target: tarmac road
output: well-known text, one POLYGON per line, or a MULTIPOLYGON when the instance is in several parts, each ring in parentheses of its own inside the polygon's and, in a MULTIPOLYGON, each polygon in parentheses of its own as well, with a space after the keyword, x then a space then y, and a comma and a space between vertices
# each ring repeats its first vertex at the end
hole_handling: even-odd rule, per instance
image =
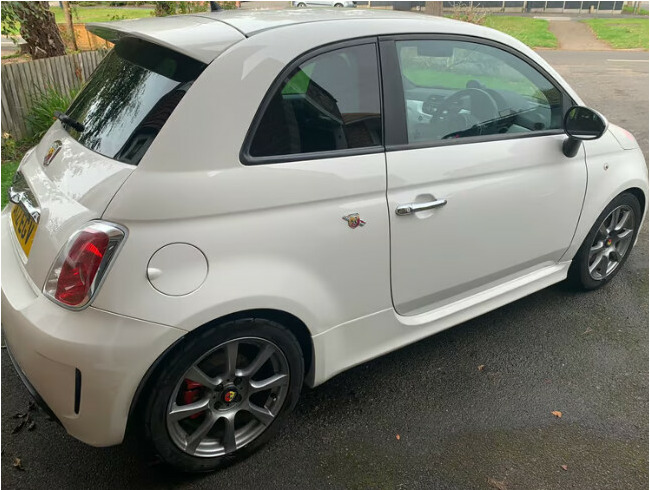
MULTIPOLYGON (((107 449, 91 448, 67 436, 62 428, 36 414, 36 430, 10 434, 17 421, 10 416, 27 408, 29 398, 2 350, 2 488, 125 488, 129 487, 194 488, 288 488, 567 489, 639 489, 648 487, 648 225, 624 269, 607 288, 588 294, 576 294, 559 284, 428 339, 348 371, 313 390, 305 389, 297 408, 278 438, 251 458, 219 473, 195 477, 177 474, 159 465, 148 465, 133 444, 107 449), (12 468, 13 457, 21 457, 25 472, 12 468), (562 411, 562 419, 551 415, 554 410, 562 411)), ((542 51, 543 55, 559 70, 589 104, 634 133, 648 154, 648 54, 635 52, 590 52, 542 51)))

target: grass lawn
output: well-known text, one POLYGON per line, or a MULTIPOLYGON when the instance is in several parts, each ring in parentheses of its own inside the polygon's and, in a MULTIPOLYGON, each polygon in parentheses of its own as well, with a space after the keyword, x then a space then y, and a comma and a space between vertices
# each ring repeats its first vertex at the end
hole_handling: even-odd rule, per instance
POLYGON ((523 95, 537 96, 539 91, 528 81, 523 79, 523 75, 518 79, 509 80, 504 77, 493 77, 480 74, 464 74, 445 71, 441 71, 424 68, 405 68, 404 73, 405 77, 415 84, 424 87, 437 87, 453 89, 465 89, 469 80, 477 80, 484 84, 486 87, 496 89, 509 89, 523 95))
POLYGON ((10 162, 3 162, 0 168, 1 172, 1 207, 4 208, 8 201, 7 190, 10 185, 12 181, 13 176, 19 164, 19 162, 8 161, 10 162))
POLYGON ((505 16, 488 16, 485 20, 484 25, 491 28, 501 31, 516 38, 532 48, 541 47, 554 48, 558 45, 557 40, 553 34, 548 30, 548 21, 541 19, 536 19, 527 17, 505 16))
MULTIPOLYGON (((98 7, 73 7, 72 12, 73 22, 78 23, 97 22, 139 18, 151 16, 153 9, 149 8, 124 8, 110 7, 106 8, 98 7)), ((50 10, 55 13, 56 23, 65 23, 65 19, 62 8, 58 7, 51 7, 50 10)))
POLYGON ((629 19, 621 18, 601 18, 597 19, 589 19, 583 21, 591 27, 598 39, 602 40, 610 44, 614 48, 622 49, 641 48, 648 50, 649 46, 649 20, 638 18, 629 19))

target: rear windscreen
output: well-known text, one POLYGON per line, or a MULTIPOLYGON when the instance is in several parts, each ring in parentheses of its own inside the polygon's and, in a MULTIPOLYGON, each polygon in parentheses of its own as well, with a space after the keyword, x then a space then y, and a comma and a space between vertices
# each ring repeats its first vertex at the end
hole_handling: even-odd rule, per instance
POLYGON ((99 65, 83 89, 75 99, 66 114, 85 126, 82 132, 64 124, 70 135, 87 148, 110 158, 127 163, 137 165, 179 102, 206 65, 169 49, 135 38, 122 38, 99 65))

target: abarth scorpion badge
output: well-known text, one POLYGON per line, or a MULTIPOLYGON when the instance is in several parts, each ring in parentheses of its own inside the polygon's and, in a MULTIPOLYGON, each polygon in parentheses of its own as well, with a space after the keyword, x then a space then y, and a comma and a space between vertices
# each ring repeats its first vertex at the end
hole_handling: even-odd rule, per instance
POLYGON ((62 144, 60 140, 55 140, 51 146, 48 150, 43 160, 43 164, 46 168, 51 162, 58 153, 62 147, 62 144))
POLYGON ((350 214, 342 217, 342 219, 348 222, 348 226, 353 229, 354 229, 360 226, 364 226, 366 223, 364 220, 360 219, 360 217, 358 213, 353 213, 355 214, 350 214))

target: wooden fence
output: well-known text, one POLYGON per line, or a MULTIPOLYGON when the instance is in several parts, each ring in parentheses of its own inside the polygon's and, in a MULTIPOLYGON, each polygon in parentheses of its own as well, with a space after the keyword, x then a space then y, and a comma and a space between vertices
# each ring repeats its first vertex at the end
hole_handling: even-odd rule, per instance
POLYGON ((107 51, 88 51, 79 53, 19 63, 3 64, 1 68, 1 128, 3 133, 8 132, 17 140, 31 135, 30 128, 26 125, 25 118, 36 96, 50 87, 54 87, 62 93, 67 93, 73 88, 78 87, 85 82, 105 55, 107 51))

